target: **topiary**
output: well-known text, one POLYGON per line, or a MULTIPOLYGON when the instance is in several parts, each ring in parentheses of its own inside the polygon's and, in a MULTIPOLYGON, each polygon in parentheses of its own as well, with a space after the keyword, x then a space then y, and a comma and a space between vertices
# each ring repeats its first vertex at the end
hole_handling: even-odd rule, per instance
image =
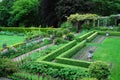
POLYGON ((94 62, 89 66, 89 70, 90 76, 98 79, 99 80, 103 79, 107 79, 108 78, 110 74, 110 70, 108 64, 104 63, 105 62, 97 61, 99 62, 94 62))

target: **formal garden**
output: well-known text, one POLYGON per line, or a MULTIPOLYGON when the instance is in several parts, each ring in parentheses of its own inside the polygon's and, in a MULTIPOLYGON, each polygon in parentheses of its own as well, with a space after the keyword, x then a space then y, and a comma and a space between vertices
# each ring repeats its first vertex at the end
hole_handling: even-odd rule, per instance
POLYGON ((119 4, 120 6, 120 1, 100 0, 101 1, 93 0, 58 0, 60 1, 54 0, 53 1, 47 0, 0 0, 0 80, 119 80, 120 78, 120 60, 119 62, 120 56, 120 52, 119 48, 120 44, 120 9, 119 4))

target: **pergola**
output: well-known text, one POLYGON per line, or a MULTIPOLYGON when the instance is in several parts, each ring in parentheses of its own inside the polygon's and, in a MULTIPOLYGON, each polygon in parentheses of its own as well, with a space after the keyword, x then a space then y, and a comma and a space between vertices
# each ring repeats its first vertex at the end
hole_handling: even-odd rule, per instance
POLYGON ((120 22, 120 14, 116 14, 118 15, 111 15, 110 17, 115 19, 115 25, 118 25, 120 22))
POLYGON ((116 14, 118 15, 113 15, 109 16, 101 17, 98 19, 97 20, 97 25, 98 27, 103 26, 105 27, 110 26, 118 26, 118 25, 120 22, 120 14, 116 14), (111 22, 112 22, 112 24, 108 24, 111 22), (102 21, 100 24, 101 19, 102 21))

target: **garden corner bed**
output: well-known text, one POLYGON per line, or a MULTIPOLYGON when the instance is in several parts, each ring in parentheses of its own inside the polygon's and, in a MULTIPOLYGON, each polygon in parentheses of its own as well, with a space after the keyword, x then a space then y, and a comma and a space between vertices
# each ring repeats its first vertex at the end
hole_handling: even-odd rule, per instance
POLYGON ((119 62, 120 54, 119 56, 120 51, 119 49, 120 43, 119 45, 120 39, 120 33, 118 32, 108 32, 109 34, 109 36, 106 36, 106 32, 102 31, 103 32, 97 32, 93 31, 92 33, 92 31, 84 35, 73 41, 72 41, 66 45, 58 49, 51 53, 50 53, 44 57, 37 60, 37 62, 43 63, 52 67, 58 68, 62 68, 67 66, 68 67, 77 68, 77 67, 82 70, 87 70, 87 69, 92 62, 89 62, 87 59, 88 52, 89 50, 93 50, 94 52, 93 60, 91 61, 99 61, 99 60, 109 63, 107 64, 112 64, 112 69, 111 67, 112 71, 111 78, 113 80, 117 80, 119 77, 119 73, 120 75, 119 71, 120 67, 119 65, 120 61, 119 62))

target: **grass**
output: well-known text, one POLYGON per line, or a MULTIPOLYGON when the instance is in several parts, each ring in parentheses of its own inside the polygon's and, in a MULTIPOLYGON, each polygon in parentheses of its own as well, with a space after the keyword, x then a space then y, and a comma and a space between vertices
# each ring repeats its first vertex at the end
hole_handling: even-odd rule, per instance
POLYGON ((4 35, 0 35, 0 48, 2 48, 2 46, 5 42, 7 45, 8 46, 10 46, 17 43, 22 42, 25 40, 24 36, 19 36, 15 35, 13 36, 4 35))
POLYGON ((95 52, 94 55, 94 60, 98 60, 105 61, 109 63, 112 63, 113 64, 112 69, 111 76, 111 80, 119 80, 120 78, 120 38, 116 38, 108 37, 110 38, 106 38, 101 44, 95 52))

